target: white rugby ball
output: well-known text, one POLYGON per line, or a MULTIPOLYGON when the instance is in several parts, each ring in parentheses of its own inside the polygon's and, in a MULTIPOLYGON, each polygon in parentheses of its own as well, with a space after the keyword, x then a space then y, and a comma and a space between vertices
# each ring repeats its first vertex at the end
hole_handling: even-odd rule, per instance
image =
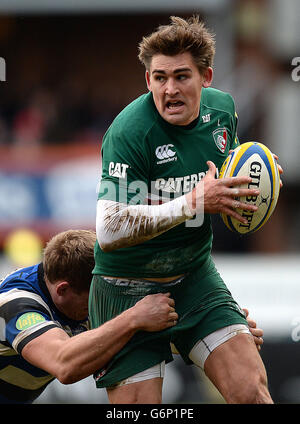
POLYGON ((251 183, 241 186, 242 188, 259 189, 261 193, 257 196, 252 196, 237 198, 242 202, 257 206, 259 208, 255 212, 236 209, 238 213, 247 219, 247 224, 243 224, 234 218, 225 214, 221 214, 222 219, 226 226, 232 231, 241 234, 247 234, 255 232, 259 229, 266 223, 273 213, 278 200, 280 188, 280 177, 276 160, 271 152, 266 146, 261 143, 255 142, 247 142, 237 147, 226 159, 220 171, 219 178, 223 178, 239 176, 249 176, 253 179, 251 183))

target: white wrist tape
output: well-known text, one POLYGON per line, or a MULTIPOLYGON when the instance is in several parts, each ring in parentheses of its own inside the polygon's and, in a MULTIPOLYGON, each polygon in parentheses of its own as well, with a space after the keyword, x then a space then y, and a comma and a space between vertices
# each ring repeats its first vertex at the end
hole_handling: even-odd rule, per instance
POLYGON ((160 205, 129 205, 107 200, 98 200, 97 207, 97 211, 96 228, 97 238, 101 248, 105 251, 109 251, 138 244, 155 237, 177 225, 193 217, 194 216, 187 203, 185 194, 173 200, 160 205))

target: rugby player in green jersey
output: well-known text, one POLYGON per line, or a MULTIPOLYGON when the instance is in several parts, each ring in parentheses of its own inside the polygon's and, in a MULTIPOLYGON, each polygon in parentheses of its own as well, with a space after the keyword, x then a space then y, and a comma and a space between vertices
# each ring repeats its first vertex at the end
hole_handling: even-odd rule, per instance
POLYGON ((97 241, 95 251, 95 265, 89 304, 92 326, 98 326, 134 304, 145 295, 160 292, 171 292, 179 318, 176 326, 157 333, 138 332, 129 342, 95 377, 97 387, 106 387, 111 403, 161 403, 164 365, 173 359, 171 348, 182 356, 185 362, 202 368, 228 403, 273 403, 268 390, 266 370, 248 328, 244 313, 232 296, 215 267, 211 257, 212 233, 210 214, 223 212, 243 222, 244 218, 236 212, 236 208, 253 211, 257 208, 235 199, 244 196, 256 196, 257 190, 238 188, 242 184, 249 183, 251 178, 237 177, 219 180, 214 177, 230 151, 238 145, 237 130, 237 117, 233 100, 229 94, 210 88, 213 76, 212 66, 215 49, 214 38, 197 16, 187 20, 172 16, 170 25, 162 26, 151 35, 144 37, 139 47, 139 57, 146 69, 146 79, 149 92, 136 99, 118 115, 104 136, 102 148, 102 175, 97 206, 97 241))

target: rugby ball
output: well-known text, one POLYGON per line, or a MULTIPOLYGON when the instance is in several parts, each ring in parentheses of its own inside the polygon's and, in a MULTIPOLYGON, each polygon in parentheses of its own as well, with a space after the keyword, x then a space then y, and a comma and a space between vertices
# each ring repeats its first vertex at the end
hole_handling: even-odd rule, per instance
POLYGON ((241 234, 246 234, 253 233, 261 228, 269 219, 274 211, 278 200, 280 188, 280 177, 276 160, 271 152, 266 146, 261 143, 255 142, 247 142, 237 147, 226 159, 221 168, 219 178, 223 178, 241 176, 249 176, 253 179, 251 183, 241 186, 242 188, 259 189, 261 193, 257 196, 252 196, 237 198, 237 200, 257 206, 259 208, 255 212, 236 209, 238 213, 247 219, 247 224, 243 224, 234 218, 221 213, 221 217, 226 226, 232 231, 241 234))

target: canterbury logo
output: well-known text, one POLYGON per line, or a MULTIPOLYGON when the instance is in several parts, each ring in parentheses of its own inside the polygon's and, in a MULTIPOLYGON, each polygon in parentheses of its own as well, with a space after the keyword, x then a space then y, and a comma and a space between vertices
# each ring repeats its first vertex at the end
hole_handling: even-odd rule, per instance
POLYGON ((174 146, 173 144, 168 144, 166 145, 158 146, 155 151, 156 157, 160 160, 169 159, 173 158, 176 154, 176 152, 171 149, 175 147, 174 146))

